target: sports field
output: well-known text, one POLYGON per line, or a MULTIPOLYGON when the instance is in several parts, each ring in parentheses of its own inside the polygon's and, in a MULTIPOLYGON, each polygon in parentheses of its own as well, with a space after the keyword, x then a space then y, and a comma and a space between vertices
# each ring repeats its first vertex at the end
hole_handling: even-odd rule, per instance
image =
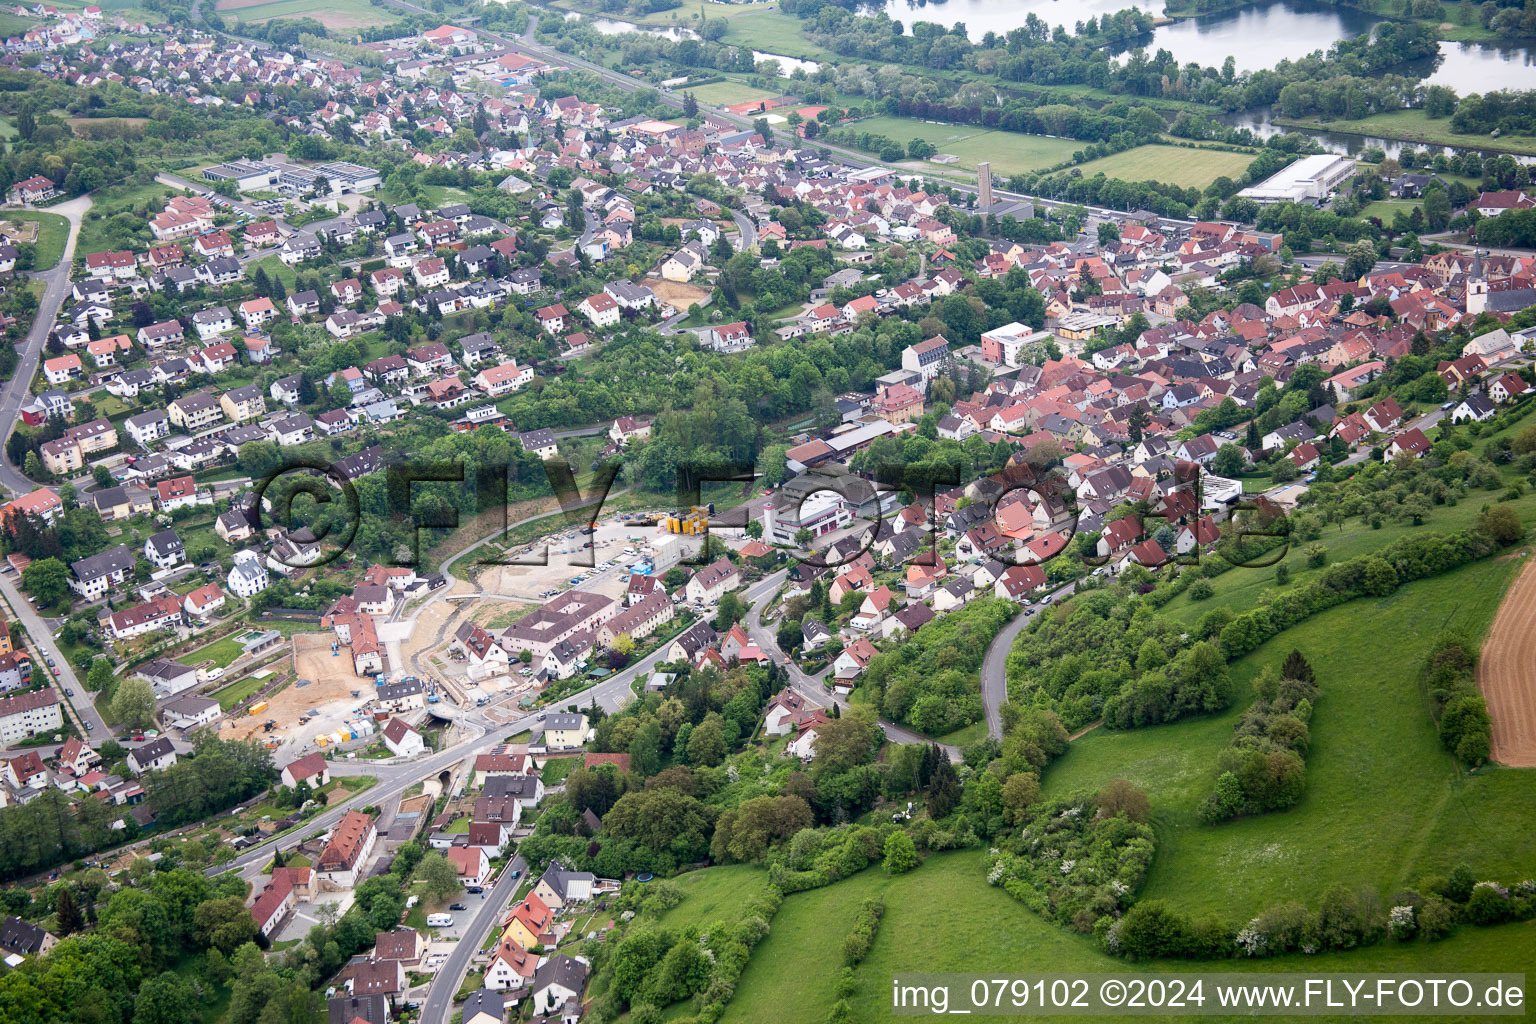
POLYGON ((939 154, 952 154, 958 158, 957 164, 932 166, 939 168, 947 166, 973 171, 979 161, 990 161, 994 175, 1006 175, 1050 167, 1070 158, 1073 152, 1082 148, 1083 143, 1074 140, 985 129, 962 125, 941 124, 910 118, 881 116, 861 120, 847 127, 853 131, 886 136, 904 145, 916 138, 931 143, 939 154))
POLYGON ((1256 156, 1250 154, 1162 145, 1145 145, 1080 165, 1083 177, 1090 177, 1101 172, 1110 177, 1130 181, 1155 181, 1187 187, 1204 187, 1222 175, 1235 179, 1244 172, 1256 156))
POLYGON ((735 81, 722 81, 694 87, 683 86, 681 92, 692 93, 700 103, 713 106, 725 106, 748 102, 775 98, 779 94, 760 89, 735 81))

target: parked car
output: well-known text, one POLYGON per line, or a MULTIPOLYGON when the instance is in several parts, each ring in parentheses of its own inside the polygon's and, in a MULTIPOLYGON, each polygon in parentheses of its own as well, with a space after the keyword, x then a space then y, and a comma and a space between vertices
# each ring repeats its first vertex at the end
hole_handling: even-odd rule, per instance
POLYGON ((467 910, 467 906, 462 903, 451 903, 448 909, 451 911, 463 911, 467 910))

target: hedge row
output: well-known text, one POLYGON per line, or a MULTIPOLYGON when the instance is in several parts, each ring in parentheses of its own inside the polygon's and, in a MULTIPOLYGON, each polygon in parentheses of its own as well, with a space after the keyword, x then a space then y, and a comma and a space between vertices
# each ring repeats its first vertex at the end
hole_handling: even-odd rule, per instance
POLYGON ((873 896, 866 899, 852 927, 843 942, 841 949, 844 965, 850 967, 857 966, 867 955, 877 934, 885 909, 884 901, 879 896, 873 896))
POLYGON ((1477 767, 1489 758, 1491 747, 1491 717, 1475 679, 1476 658, 1471 648, 1457 637, 1441 637, 1427 658, 1425 668, 1427 683, 1438 723, 1440 737, 1445 748, 1468 767, 1477 767))
POLYGON ((1321 612, 1363 596, 1387 596, 1403 584, 1447 572, 1485 557, 1498 549, 1498 542, 1476 528, 1449 534, 1433 534, 1400 539, 1374 554, 1364 555, 1333 565, 1311 584, 1282 593, 1270 603, 1237 616, 1220 633, 1221 646, 1230 660, 1251 652, 1280 633, 1321 612))
POLYGON ((1470 868, 1462 864, 1448 878, 1424 879, 1417 889, 1398 889, 1385 909, 1371 889, 1352 890, 1339 883, 1325 891, 1315 912, 1297 901, 1269 908, 1240 929, 1214 918, 1192 918, 1160 899, 1139 902, 1104 931, 1104 944, 1109 951, 1136 960, 1160 958, 1209 959, 1273 956, 1360 948, 1389 938, 1403 942, 1418 938, 1431 941, 1446 937, 1460 922, 1479 926, 1536 919, 1536 880, 1524 880, 1510 887, 1493 881, 1478 881, 1470 868))

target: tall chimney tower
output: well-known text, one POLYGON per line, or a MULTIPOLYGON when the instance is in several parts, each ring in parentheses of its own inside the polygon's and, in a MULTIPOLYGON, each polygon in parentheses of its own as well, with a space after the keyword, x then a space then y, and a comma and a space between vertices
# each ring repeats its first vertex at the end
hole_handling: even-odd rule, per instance
POLYGON ((989 161, 978 162, 977 169, 979 188, 979 199, 978 208, 984 212, 993 204, 992 191, 992 185, 989 161))

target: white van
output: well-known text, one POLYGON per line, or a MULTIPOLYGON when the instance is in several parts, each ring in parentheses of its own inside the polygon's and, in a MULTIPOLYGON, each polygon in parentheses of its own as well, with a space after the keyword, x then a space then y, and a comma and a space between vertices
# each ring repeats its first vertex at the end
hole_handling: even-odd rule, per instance
POLYGON ((454 919, 451 914, 444 913, 428 914, 426 921, 429 927, 440 928, 453 926, 454 919))

